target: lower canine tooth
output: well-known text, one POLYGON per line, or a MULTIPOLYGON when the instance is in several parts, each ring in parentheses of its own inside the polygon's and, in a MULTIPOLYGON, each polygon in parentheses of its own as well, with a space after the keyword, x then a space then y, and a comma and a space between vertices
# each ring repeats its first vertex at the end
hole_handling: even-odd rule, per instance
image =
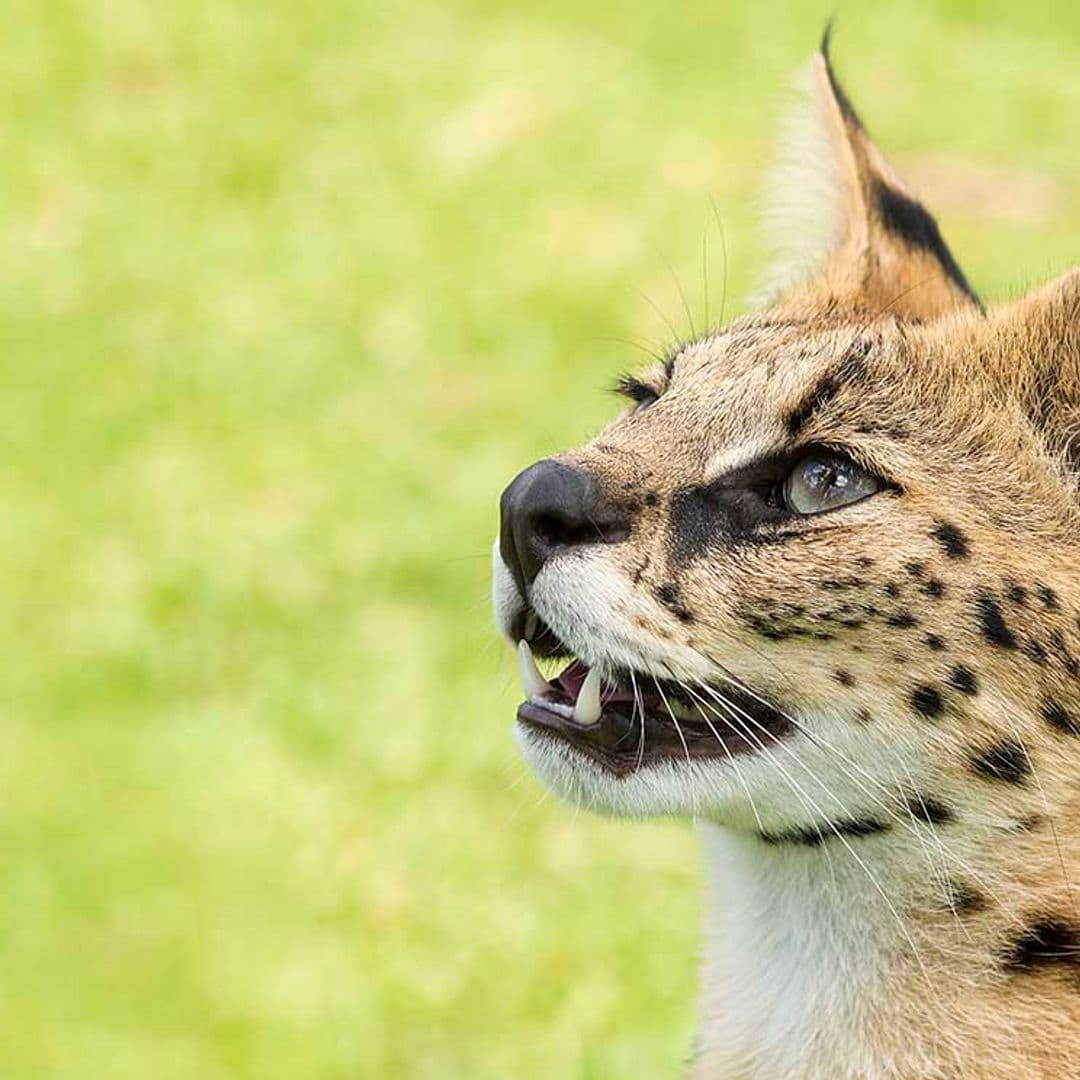
POLYGON ((519 672, 524 692, 527 699, 531 700, 550 692, 552 688, 540 673, 534 661, 531 649, 527 641, 520 640, 517 648, 519 672))
POLYGON ((585 726, 591 726, 599 721, 602 713, 602 708, 600 699, 601 679, 598 669, 591 667, 580 689, 574 708, 573 719, 579 724, 585 726))

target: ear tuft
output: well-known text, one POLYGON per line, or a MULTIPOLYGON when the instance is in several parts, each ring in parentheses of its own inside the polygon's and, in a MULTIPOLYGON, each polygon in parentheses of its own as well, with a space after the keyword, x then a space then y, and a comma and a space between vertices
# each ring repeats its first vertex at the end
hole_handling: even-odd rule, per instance
POLYGON ((761 221, 761 244, 766 254, 766 266, 752 300, 755 306, 767 306, 798 283, 808 278, 842 239, 843 181, 832 145, 828 119, 817 91, 817 69, 827 67, 828 27, 821 50, 793 80, 789 103, 782 114, 772 162, 763 187, 761 221))
POLYGON ((769 305, 800 284, 826 294, 822 298, 854 306, 888 310, 901 317, 930 318, 961 308, 982 308, 949 251, 931 214, 911 196, 870 139, 855 110, 836 78, 829 56, 831 23, 801 80, 801 97, 783 120, 776 159, 767 181, 763 240, 771 259, 756 301, 769 305))

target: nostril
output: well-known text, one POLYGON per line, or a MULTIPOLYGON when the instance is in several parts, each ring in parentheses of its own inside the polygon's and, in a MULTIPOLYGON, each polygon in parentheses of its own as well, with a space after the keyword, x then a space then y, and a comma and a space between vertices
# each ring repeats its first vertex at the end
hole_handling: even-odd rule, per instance
POLYGON ((549 546, 558 547, 574 546, 598 540, 597 531, 587 523, 571 521, 557 514, 548 513, 539 515, 534 520, 533 527, 534 533, 541 542, 549 546))
POLYGON ((533 534, 544 544, 550 547, 567 547, 598 543, 617 543, 626 540, 630 534, 630 528, 621 522, 572 520, 557 514, 548 513, 539 515, 533 520, 533 534))

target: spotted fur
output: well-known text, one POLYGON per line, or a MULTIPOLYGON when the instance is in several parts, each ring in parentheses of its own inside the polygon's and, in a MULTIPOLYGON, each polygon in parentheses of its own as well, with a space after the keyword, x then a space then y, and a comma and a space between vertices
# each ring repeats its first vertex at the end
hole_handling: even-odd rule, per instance
POLYGON ((931 216, 886 163, 840 88, 823 47, 809 71, 812 118, 796 131, 798 155, 828 181, 830 223, 816 232, 818 247, 771 268, 760 309, 685 345, 623 389, 634 401, 596 440, 557 459, 591 476, 626 529, 619 543, 592 543, 544 565, 526 593, 496 558, 496 607, 506 632, 527 603, 585 664, 702 686, 736 680, 793 721, 788 734, 739 759, 677 761, 611 778, 563 746, 519 730, 523 751, 545 782, 573 802, 623 814, 682 813, 702 820, 712 871, 696 1078, 1058 1078, 1076 1075, 1080 1058, 1080 482, 1080 270, 1010 303, 984 309, 931 216), (779 513, 761 493, 813 447, 838 448, 882 480, 878 494, 841 509, 807 518, 779 513))

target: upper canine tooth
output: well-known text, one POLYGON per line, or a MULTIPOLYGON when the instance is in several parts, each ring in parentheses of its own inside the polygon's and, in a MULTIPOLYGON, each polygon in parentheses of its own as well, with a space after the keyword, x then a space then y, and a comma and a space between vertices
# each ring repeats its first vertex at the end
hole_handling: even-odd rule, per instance
POLYGON ((602 710, 600 697, 601 685, 601 678, 597 668, 590 669, 580 689, 575 703, 573 717, 578 724, 589 726, 598 722, 601 718, 602 710))
POLYGON ((535 663, 529 643, 524 639, 519 641, 517 649, 519 672, 523 688, 526 698, 530 700, 550 692, 552 688, 542 676, 535 663))

